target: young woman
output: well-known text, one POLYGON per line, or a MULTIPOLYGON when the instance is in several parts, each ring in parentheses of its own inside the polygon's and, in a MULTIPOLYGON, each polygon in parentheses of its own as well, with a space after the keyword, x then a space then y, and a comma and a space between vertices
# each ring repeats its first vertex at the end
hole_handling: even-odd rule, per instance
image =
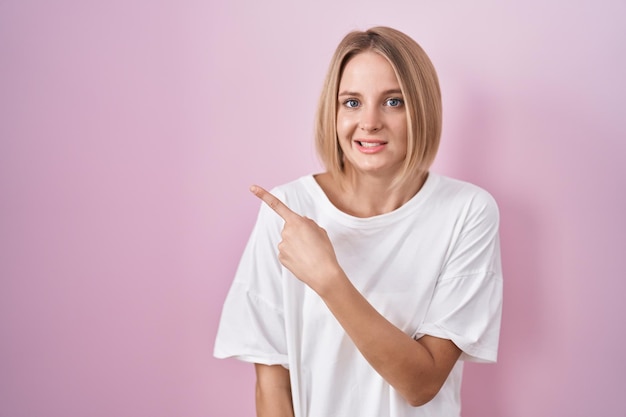
POLYGON ((441 97, 436 73, 424 50, 408 36, 392 28, 378 27, 362 32, 351 32, 340 42, 331 63, 319 104, 316 129, 317 149, 327 169, 323 174, 309 175, 268 192, 255 185, 250 190, 264 202, 225 303, 215 348, 216 358, 234 357, 254 363, 257 376, 257 416, 348 417, 460 416, 460 389, 463 361, 495 362, 497 353, 502 301, 502 281, 498 235, 498 208, 492 197, 479 187, 429 172, 438 147, 441 129, 441 97))

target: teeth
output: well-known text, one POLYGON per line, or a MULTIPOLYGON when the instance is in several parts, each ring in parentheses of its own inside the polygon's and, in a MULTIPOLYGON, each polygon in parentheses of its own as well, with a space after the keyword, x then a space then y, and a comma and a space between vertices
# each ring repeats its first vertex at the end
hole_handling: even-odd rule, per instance
POLYGON ((373 142, 359 142, 362 147, 366 147, 366 148, 378 146, 382 144, 383 143, 373 142))

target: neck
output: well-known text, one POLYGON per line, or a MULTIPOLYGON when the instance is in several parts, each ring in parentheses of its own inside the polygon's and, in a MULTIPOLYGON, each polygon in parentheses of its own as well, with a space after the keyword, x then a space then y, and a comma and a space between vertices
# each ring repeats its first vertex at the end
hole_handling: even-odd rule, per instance
POLYGON ((412 198, 422 187, 429 173, 424 173, 399 184, 395 185, 387 179, 383 179, 372 175, 353 175, 347 174, 339 180, 335 187, 326 187, 325 191, 333 203, 341 210, 351 215, 364 218, 384 214, 396 210, 412 198))

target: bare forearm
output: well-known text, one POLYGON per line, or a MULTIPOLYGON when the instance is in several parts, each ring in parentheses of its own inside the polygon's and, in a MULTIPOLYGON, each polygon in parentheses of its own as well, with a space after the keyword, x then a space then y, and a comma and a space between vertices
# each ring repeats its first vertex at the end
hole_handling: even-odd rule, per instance
POLYGON ((434 356, 431 347, 438 348, 438 345, 430 345, 416 341, 395 326, 374 309, 344 275, 334 281, 333 287, 319 293, 323 300, 370 365, 412 405, 420 405, 428 401, 437 393, 461 351, 449 341, 440 341, 449 351, 442 355, 440 350, 434 356))

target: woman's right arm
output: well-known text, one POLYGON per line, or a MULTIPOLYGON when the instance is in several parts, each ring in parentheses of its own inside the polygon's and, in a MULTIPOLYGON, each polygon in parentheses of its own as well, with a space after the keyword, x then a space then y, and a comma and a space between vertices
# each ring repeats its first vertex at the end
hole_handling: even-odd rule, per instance
POLYGON ((256 385, 256 407, 257 417, 294 417, 293 405, 291 398, 291 387, 290 383, 289 370, 280 365, 270 365, 255 364, 255 368, 257 380, 256 385))

